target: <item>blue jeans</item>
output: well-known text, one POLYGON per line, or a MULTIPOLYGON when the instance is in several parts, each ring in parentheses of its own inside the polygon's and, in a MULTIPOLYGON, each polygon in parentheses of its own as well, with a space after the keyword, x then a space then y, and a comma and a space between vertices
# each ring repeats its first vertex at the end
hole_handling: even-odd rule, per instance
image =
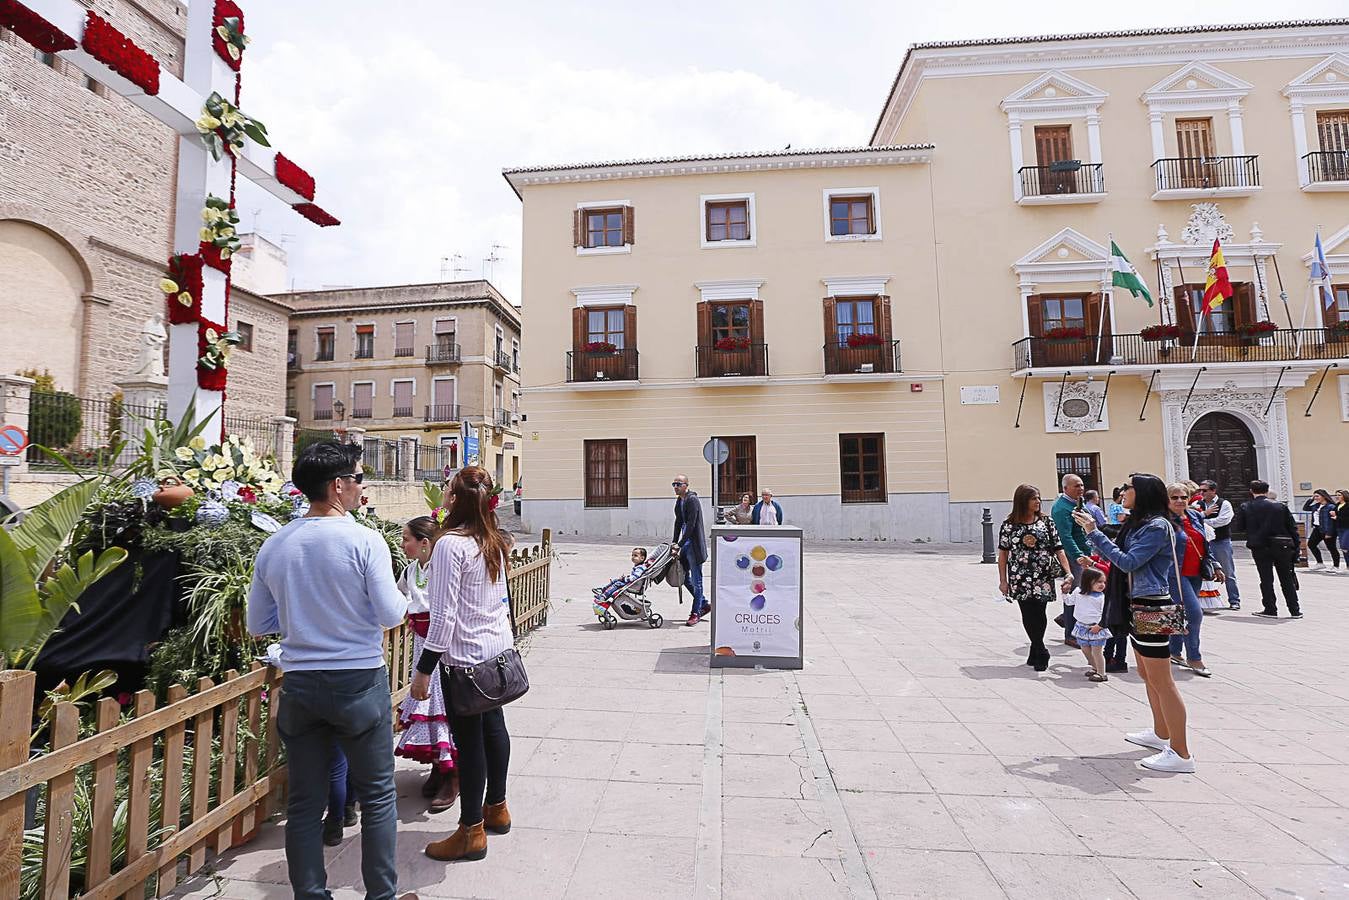
POLYGON ((1225 583, 1229 604, 1240 604, 1240 591, 1235 572, 1233 544, 1230 538, 1213 540, 1209 544, 1212 554, 1222 567, 1226 578, 1225 583))
POLYGON ((344 817, 344 809, 349 793, 353 793, 349 788, 349 770, 346 758, 339 747, 335 746, 333 763, 329 775, 329 789, 327 811, 328 817, 340 820, 344 817))
POLYGON ((693 564, 688 547, 681 548, 681 558, 685 567, 686 575, 684 583, 693 597, 693 612, 701 615, 711 607, 704 597, 703 584, 703 574, 701 564, 693 564))
POLYGON ((1202 659, 1200 648, 1200 631, 1203 615, 1197 594, 1203 579, 1198 576, 1186 576, 1181 579, 1181 587, 1186 623, 1187 634, 1183 636, 1171 636, 1170 641, 1170 655, 1180 657, 1183 647, 1186 661, 1193 662, 1202 659))
POLYGON ((392 709, 386 669, 296 671, 285 674, 277 728, 287 750, 289 790, 285 842, 289 878, 295 898, 328 898, 321 831, 323 814, 329 803, 335 749, 340 749, 347 762, 352 786, 361 806, 361 839, 362 875, 368 899, 389 900, 397 894, 397 872, 395 856, 397 818, 393 752, 392 709))

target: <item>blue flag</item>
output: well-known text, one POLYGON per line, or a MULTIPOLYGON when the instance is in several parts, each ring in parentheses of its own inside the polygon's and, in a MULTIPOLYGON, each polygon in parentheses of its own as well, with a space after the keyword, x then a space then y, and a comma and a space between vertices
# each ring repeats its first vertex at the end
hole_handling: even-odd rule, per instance
POLYGON ((1330 272, 1324 254, 1319 231, 1316 233, 1313 257, 1311 267, 1311 280, 1317 284, 1318 290, 1323 293, 1323 303, 1326 308, 1333 307, 1335 300, 1331 280, 1330 272))

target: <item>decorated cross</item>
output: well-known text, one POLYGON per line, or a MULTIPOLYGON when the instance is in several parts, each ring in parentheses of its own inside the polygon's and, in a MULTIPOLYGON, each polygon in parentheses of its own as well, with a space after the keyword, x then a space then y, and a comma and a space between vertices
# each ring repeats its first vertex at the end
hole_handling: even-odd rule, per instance
POLYGON ((314 204, 315 182, 303 169, 270 148, 264 125, 240 112, 241 65, 247 44, 242 9, 232 0, 195 0, 189 5, 182 81, 170 74, 149 54, 78 0, 0 0, 0 24, 43 51, 56 54, 175 131, 180 137, 173 253, 160 286, 165 292, 170 327, 168 413, 177 421, 194 404, 196 420, 208 419, 205 434, 222 434, 229 350, 239 339, 229 328, 231 254, 239 247, 234 189, 239 175, 257 184, 319 226, 338 225, 338 220, 314 204))

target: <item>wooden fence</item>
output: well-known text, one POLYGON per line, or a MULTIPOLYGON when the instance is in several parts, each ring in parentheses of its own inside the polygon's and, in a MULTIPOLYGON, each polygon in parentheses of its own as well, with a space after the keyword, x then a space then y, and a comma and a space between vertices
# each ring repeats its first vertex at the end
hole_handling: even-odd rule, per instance
MULTIPOLYGON (((163 708, 149 690, 137 693, 126 721, 116 700, 100 699, 81 739, 79 707, 69 702, 54 705, 47 752, 30 758, 30 730, 33 724, 35 675, 25 671, 0 671, 0 900, 37 897, 64 900, 76 893, 92 898, 163 896, 205 864, 208 850, 218 855, 253 838, 262 822, 280 807, 286 777, 276 725, 284 678, 278 670, 255 663, 249 673, 226 672, 219 684, 203 677, 192 694, 181 684, 169 688, 163 708)), ((513 553, 509 577, 514 617, 521 635, 545 623, 552 544, 546 531, 542 545, 513 553)), ((406 698, 414 668, 411 630, 404 624, 386 632, 385 654, 394 706, 406 698)))

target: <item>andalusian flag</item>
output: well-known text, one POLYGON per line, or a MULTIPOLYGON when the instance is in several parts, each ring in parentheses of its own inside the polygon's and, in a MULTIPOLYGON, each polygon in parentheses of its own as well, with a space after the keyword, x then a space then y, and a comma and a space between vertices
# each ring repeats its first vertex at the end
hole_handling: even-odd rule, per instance
POLYGON ((1221 305, 1224 300, 1232 297, 1234 292, 1228 274, 1219 240, 1215 238, 1211 257, 1207 273, 1203 298, 1203 308, 1204 314, 1210 314, 1213 308, 1221 305))
POLYGON ((1153 307, 1153 299, 1144 282, 1137 271, 1112 239, 1110 248, 1112 275, 1112 285, 1129 290, 1132 296, 1136 298, 1141 294, 1146 301, 1149 307, 1153 307))

